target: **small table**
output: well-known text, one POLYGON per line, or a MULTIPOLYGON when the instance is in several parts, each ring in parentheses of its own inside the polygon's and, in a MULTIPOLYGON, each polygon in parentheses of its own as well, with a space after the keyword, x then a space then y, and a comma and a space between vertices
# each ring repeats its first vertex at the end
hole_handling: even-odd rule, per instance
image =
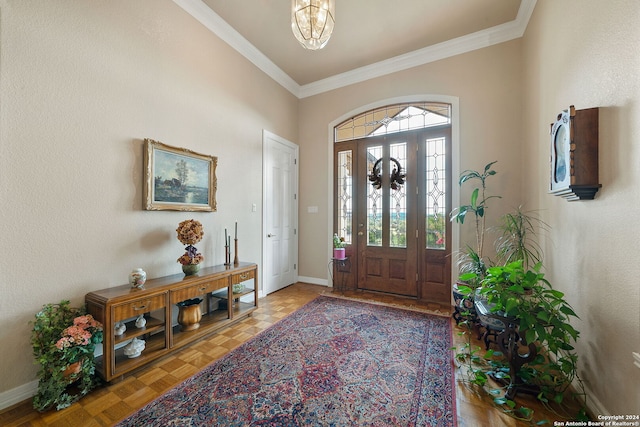
POLYGON ((329 271, 332 279, 333 287, 335 291, 345 291, 346 279, 345 274, 351 272, 351 262, 349 256, 344 258, 333 258, 329 263, 329 271), (334 280, 333 271, 333 267, 335 267, 336 276, 340 276, 339 284, 337 280, 334 280))

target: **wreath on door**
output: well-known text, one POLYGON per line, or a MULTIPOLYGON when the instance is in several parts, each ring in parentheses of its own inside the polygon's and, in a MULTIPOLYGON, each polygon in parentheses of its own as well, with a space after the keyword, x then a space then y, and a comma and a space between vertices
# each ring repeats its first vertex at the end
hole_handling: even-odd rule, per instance
MULTIPOLYGON (((390 185, 391 189, 396 190, 400 189, 405 182, 406 175, 403 171, 402 167, 399 161, 394 158, 390 158, 390 160, 393 164, 393 168, 390 175, 390 185)), ((367 176, 372 186, 376 189, 380 189, 382 185, 382 179, 381 175, 382 171, 382 158, 376 161, 373 166, 371 173, 367 176)))

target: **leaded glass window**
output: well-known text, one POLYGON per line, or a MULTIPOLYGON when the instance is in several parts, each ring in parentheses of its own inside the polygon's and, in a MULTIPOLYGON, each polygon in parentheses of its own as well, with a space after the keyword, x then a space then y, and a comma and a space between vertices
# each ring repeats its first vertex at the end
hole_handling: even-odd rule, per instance
POLYGON ((338 235, 344 238, 346 243, 352 244, 352 231, 351 226, 352 222, 353 204, 353 155, 352 150, 338 151, 337 162, 337 171, 338 221, 338 235))
POLYGON ((390 144, 390 158, 389 162, 390 180, 389 207, 390 205, 390 247, 406 247, 407 239, 407 223, 406 216, 407 212, 406 205, 406 190, 407 186, 405 182, 407 174, 407 143, 390 144))
POLYGON ((426 182, 426 210, 425 214, 426 226, 426 245, 427 249, 445 249, 446 239, 446 206, 445 202, 446 182, 446 142, 444 137, 426 140, 426 174, 425 178, 426 182))
MULTIPOLYGON (((382 246, 382 227, 383 215, 382 192, 381 185, 367 185, 367 233, 369 246, 382 246)), ((378 161, 382 159, 383 151, 383 146, 367 147, 367 171, 375 171, 380 178, 385 172, 385 167, 384 162, 378 161)))
POLYGON ((450 104, 427 102, 419 103, 404 103, 391 105, 371 110, 349 119, 334 128, 334 138, 335 142, 345 141, 367 137, 394 133, 443 125, 451 123, 451 108, 450 104))

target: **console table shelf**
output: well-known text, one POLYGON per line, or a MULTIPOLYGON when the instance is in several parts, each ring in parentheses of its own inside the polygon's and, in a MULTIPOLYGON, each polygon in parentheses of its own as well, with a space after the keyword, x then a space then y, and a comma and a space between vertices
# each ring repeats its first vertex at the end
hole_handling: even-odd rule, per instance
POLYGON ((146 319, 147 321, 146 326, 142 328, 137 328, 135 325, 135 321, 130 321, 126 323, 126 331, 121 335, 115 336, 114 343, 116 346, 123 342, 127 342, 134 338, 149 334, 154 334, 164 329, 164 321, 159 319, 147 317, 146 319))
POLYGON ((108 381, 143 366, 152 361, 216 331, 229 326, 250 315, 258 306, 258 298, 257 265, 253 263, 241 263, 230 266, 221 265, 212 267, 202 268, 198 274, 190 276, 179 274, 147 280, 143 289, 132 288, 129 284, 87 293, 85 300, 87 312, 104 325, 103 354, 96 358, 96 370, 101 377, 108 381), (177 303, 194 298, 201 298, 202 318, 197 329, 184 332, 174 319, 177 318, 177 303), (145 348, 138 357, 130 358, 124 354, 124 347, 134 338, 145 340, 145 348), (118 321, 126 324, 126 331, 121 335, 115 335, 115 325, 118 321), (139 315, 144 315, 146 323, 142 328, 135 327, 135 321, 139 315), (243 291, 237 294, 233 294, 233 285, 243 284, 243 291), (226 304, 230 299, 234 304, 226 304), (253 296, 248 298, 239 299, 246 296, 253 296))

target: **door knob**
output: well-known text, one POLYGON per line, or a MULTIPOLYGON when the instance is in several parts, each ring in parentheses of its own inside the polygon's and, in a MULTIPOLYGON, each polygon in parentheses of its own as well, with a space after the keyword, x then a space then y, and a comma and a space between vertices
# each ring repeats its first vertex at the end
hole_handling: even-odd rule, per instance
POLYGON ((276 235, 274 234, 269 233, 267 236, 268 237, 276 237, 276 235))

